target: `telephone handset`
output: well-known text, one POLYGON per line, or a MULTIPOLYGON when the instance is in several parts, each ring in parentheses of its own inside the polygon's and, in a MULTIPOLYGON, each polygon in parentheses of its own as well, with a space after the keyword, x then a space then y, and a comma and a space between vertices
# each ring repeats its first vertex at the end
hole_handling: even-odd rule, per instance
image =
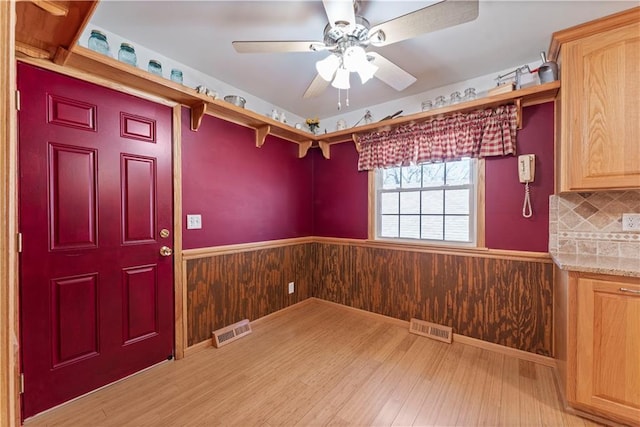
POLYGON ((518 156, 518 169, 519 181, 525 184, 525 196, 522 213, 523 217, 528 218, 532 216, 532 211, 530 199, 530 194, 529 183, 535 180, 535 154, 527 154, 518 156))
POLYGON ((525 155, 520 155, 518 158, 518 165, 519 179, 521 183, 526 183, 534 181, 535 173, 535 155, 531 154, 527 154, 525 155))

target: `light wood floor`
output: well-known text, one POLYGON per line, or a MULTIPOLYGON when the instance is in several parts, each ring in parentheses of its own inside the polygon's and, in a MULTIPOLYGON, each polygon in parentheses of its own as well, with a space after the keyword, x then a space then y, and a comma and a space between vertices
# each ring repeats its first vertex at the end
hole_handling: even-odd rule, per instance
POLYGON ((179 361, 165 363, 29 420, 24 425, 107 426, 178 426, 223 425, 254 426, 318 425, 481 426, 569 426, 596 425, 589 421, 566 413, 561 408, 551 368, 459 343, 447 344, 410 334, 405 326, 382 317, 369 315, 321 301, 311 300, 287 309, 252 324, 253 333, 220 349, 208 348, 179 361))

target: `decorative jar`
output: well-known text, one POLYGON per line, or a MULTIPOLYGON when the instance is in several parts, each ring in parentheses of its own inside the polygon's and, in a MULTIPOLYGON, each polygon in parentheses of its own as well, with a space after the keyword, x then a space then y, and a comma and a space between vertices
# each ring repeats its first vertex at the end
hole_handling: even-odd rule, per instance
POLYGON ((153 74, 160 76, 162 76, 162 66, 160 62, 156 60, 152 59, 153 60, 149 60, 148 67, 148 71, 153 74))
POLYGON ((421 106, 422 112, 427 111, 433 108, 433 104, 431 100, 427 100, 422 102, 421 106))
POLYGON ((127 43, 121 43, 121 45, 118 54, 118 60, 133 66, 137 66, 137 57, 134 48, 131 44, 127 43))
POLYGON ((92 30, 88 42, 88 48, 104 55, 111 56, 110 48, 108 43, 106 34, 98 30, 92 30))
POLYGON ((182 84, 183 82, 183 74, 181 70, 177 69, 173 69, 171 70, 170 79, 171 81, 182 84))
POLYGON ((468 88, 464 90, 464 100, 467 101, 471 100, 476 99, 476 93, 475 88, 471 87, 468 88))
POLYGON ((435 98, 435 102, 434 107, 437 108, 443 107, 446 105, 446 101, 444 96, 439 96, 435 98))
POLYGON ((461 95, 459 91, 454 91, 450 96, 450 105, 453 105, 461 102, 462 100, 461 95))

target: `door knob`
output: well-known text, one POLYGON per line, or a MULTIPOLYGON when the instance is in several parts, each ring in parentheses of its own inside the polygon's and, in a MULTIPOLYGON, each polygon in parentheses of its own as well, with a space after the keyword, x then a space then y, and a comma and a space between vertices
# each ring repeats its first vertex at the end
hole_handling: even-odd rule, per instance
POLYGON ((172 249, 166 246, 162 246, 160 249, 160 254, 165 257, 171 256, 172 254, 172 249))

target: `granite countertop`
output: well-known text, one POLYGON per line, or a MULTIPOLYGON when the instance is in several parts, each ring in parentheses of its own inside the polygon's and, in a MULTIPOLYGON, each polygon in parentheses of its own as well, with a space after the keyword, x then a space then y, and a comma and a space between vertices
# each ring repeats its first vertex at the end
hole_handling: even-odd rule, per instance
POLYGON ((583 255, 563 253, 555 253, 551 252, 550 255, 554 261, 561 269, 566 270, 604 274, 616 275, 630 277, 640 277, 640 259, 632 258, 610 257, 591 255, 583 255))

